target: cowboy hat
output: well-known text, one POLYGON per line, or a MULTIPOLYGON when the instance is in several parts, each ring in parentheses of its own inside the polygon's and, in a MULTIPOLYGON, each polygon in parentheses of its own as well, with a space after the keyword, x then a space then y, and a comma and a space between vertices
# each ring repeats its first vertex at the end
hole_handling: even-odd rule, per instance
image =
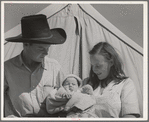
POLYGON ((46 16, 42 14, 37 14, 39 15, 33 15, 22 17, 21 22, 21 24, 22 34, 18 35, 18 36, 6 38, 5 40, 9 42, 18 42, 31 43, 35 43, 52 44, 61 44, 65 42, 66 40, 66 34, 64 30, 60 28, 58 28, 50 29, 49 25, 48 24, 46 16))

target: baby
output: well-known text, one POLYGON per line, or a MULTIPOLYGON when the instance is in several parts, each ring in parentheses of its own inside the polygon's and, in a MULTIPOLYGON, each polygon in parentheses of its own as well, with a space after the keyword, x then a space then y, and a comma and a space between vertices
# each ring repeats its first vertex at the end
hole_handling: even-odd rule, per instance
MULTIPOLYGON (((58 89, 56 89, 50 93, 46 100, 46 107, 47 111, 49 114, 53 114, 62 111, 67 111, 74 110, 77 106, 77 109, 82 107, 82 103, 84 104, 83 100, 80 105, 79 101, 84 99, 83 97, 88 100, 89 99, 88 96, 93 94, 93 90, 91 86, 90 85, 86 85, 81 88, 82 82, 82 80, 77 76, 73 74, 71 74, 67 76, 62 83, 62 86, 58 89), (84 94, 88 94, 87 98, 84 94)), ((83 109, 84 109, 92 104, 92 103, 88 103, 83 109)), ((90 101, 92 102, 92 100, 90 101)))
POLYGON ((74 92, 80 92, 79 86, 80 87, 81 86, 81 82, 82 82, 80 78, 78 76, 72 74, 68 75, 65 79, 62 84, 63 88, 67 91, 60 95, 63 97, 67 97, 65 98, 70 99, 72 96, 74 92))

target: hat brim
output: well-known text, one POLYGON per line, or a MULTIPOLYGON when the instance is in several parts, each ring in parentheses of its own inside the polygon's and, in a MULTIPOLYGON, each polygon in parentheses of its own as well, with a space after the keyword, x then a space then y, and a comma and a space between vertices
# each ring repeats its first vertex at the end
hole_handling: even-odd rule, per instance
POLYGON ((49 44, 61 44, 65 42, 67 37, 66 33, 63 29, 59 28, 55 28, 50 30, 52 34, 53 35, 49 37, 39 38, 23 38, 21 33, 20 35, 14 37, 6 38, 5 40, 9 42, 19 42, 30 43, 34 43, 49 44))

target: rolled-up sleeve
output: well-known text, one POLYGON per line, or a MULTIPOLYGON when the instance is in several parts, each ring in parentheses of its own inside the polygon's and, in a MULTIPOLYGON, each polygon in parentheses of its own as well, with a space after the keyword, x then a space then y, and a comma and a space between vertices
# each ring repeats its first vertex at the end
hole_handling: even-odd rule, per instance
POLYGON ((64 79, 64 75, 65 76, 63 71, 60 69, 60 71, 58 73, 58 78, 56 83, 56 87, 60 87, 61 86, 64 79))
POLYGON ((136 117, 140 117, 140 112, 139 108, 138 99, 135 87, 133 82, 130 78, 125 81, 125 85, 123 87, 121 95, 121 106, 122 104, 121 111, 121 115, 123 116, 128 114, 132 114, 136 116, 136 117))

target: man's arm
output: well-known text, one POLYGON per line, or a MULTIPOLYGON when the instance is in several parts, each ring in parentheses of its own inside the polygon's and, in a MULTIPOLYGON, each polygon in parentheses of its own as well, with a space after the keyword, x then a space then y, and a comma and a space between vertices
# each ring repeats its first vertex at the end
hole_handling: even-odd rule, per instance
POLYGON ((16 111, 13 106, 10 98, 8 94, 8 92, 9 88, 8 83, 6 79, 6 76, 4 76, 4 117, 10 117, 8 118, 13 117, 18 117, 19 115, 16 111))

